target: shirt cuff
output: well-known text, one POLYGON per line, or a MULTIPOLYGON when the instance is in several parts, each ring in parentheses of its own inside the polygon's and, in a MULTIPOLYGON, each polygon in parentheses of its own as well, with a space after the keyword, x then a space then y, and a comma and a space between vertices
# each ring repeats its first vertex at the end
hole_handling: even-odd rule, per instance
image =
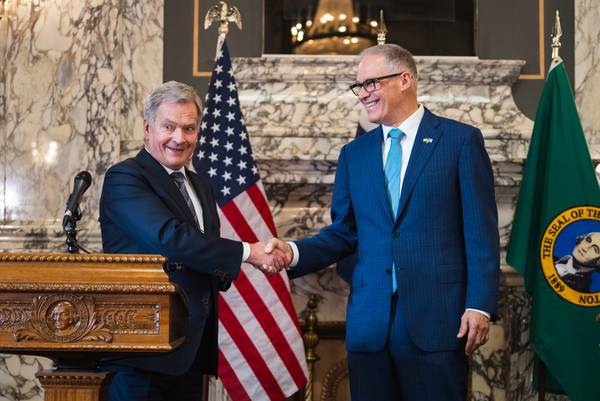
POLYGON ((466 308, 466 310, 470 310, 478 312, 482 314, 487 317, 487 318, 491 320, 491 314, 477 309, 470 308, 466 308))
POLYGON ((296 267, 297 263, 298 265, 299 257, 299 253, 297 245, 293 242, 287 242, 290 246, 292 248, 293 256, 292 260, 289 264, 289 267, 296 267))
POLYGON ((246 262, 250 255, 250 247, 249 243, 246 242, 242 242, 243 248, 242 263, 246 262))

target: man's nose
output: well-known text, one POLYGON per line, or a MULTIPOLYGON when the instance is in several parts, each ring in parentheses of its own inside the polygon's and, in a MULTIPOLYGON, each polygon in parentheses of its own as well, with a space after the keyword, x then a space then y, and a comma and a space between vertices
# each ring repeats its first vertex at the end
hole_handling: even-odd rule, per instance
POLYGON ((360 86, 359 89, 358 96, 360 100, 364 99, 368 97, 369 97, 370 93, 362 86, 360 86))
POLYGON ((183 139, 183 131, 181 127, 176 127, 173 131, 172 135, 172 139, 176 142, 181 142, 183 139))

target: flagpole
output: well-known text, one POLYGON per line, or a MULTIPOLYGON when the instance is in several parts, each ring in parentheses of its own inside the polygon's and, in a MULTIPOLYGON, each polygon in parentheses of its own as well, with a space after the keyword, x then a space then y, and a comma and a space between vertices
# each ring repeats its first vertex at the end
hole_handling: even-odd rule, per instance
MULTIPOLYGON (((562 32, 559 15, 559 11, 556 9, 555 16, 555 22, 552 31, 551 35, 552 39, 552 62, 558 62, 559 56, 559 50, 561 46, 560 39, 562 32)), ((538 401, 545 401, 546 373, 546 366, 543 360, 538 357, 538 401)))
POLYGON ((234 6, 228 7, 227 3, 223 1, 219 1, 219 5, 212 6, 208 11, 205 18, 204 27, 205 30, 209 28, 213 21, 219 22, 220 24, 218 30, 219 35, 217 41, 216 55, 215 59, 217 59, 222 46, 229 30, 229 22, 235 22, 239 30, 242 30, 242 24, 241 15, 238 9, 234 6))
POLYGON ((555 20, 555 24, 554 24, 551 36, 552 36, 552 60, 558 59, 559 55, 559 48, 561 47, 560 38, 562 36, 562 32, 559 15, 559 11, 556 9, 555 20))
POLYGON ((378 28, 377 33, 377 41, 378 45, 382 45, 386 43, 386 35, 388 31, 384 21, 383 15, 383 11, 381 8, 380 13, 380 19, 378 28))
POLYGON ((539 401, 543 401, 545 400, 546 372, 546 368, 545 364, 542 359, 538 357, 538 399, 539 401))

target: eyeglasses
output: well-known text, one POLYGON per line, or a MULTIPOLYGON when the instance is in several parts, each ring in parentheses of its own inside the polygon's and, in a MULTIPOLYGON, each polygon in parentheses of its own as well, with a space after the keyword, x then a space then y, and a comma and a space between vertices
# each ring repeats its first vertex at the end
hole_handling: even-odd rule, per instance
POLYGON ((370 93, 378 89, 376 84, 380 81, 386 79, 395 77, 404 74, 406 71, 397 73, 380 77, 368 79, 361 83, 357 83, 353 84, 348 88, 353 92, 354 95, 358 96, 361 88, 370 93))

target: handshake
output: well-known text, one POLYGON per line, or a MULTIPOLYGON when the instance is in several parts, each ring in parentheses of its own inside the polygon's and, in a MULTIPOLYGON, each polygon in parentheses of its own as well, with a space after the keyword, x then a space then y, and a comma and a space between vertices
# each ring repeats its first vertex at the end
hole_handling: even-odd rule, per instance
POLYGON ((251 264, 257 269, 261 271, 268 276, 273 276, 277 274, 288 267, 293 258, 293 250, 289 244, 273 237, 270 241, 258 242, 250 245, 250 254, 246 262, 251 264))

